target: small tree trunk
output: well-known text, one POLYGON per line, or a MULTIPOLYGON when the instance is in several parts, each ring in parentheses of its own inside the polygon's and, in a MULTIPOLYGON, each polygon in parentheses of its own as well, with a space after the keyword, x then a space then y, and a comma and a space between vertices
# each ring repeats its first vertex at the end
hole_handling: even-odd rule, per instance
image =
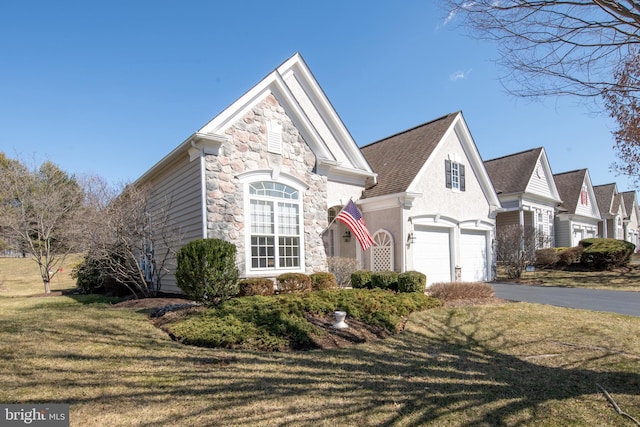
POLYGON ((47 294, 51 292, 50 287, 50 281, 46 279, 42 281, 44 282, 45 293, 47 293, 47 294))

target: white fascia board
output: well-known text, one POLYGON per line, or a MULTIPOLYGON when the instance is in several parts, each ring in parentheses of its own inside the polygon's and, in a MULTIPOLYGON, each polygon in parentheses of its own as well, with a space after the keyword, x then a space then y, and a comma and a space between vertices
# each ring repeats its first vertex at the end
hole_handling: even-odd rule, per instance
POLYGON ((458 113, 457 119, 453 121, 452 127, 459 139, 467 157, 471 163, 474 174, 476 178, 479 182, 487 200, 490 206, 500 209, 501 204, 491 180, 487 172, 474 140, 463 117, 462 113, 458 113))
POLYGON ((418 198, 422 197, 423 193, 409 192, 403 192, 401 193, 396 193, 358 200, 358 204, 362 206, 363 212, 368 211, 380 210, 389 208, 402 207, 409 210, 413 205, 413 202, 418 198))
POLYGON ((368 178, 377 179, 377 174, 359 169, 357 169, 342 167, 338 162, 319 159, 317 163, 316 172, 321 175, 327 176, 328 180, 348 184, 356 185, 364 187, 368 178))
POLYGON ((548 187, 550 188, 553 199, 554 198, 559 202, 561 202, 561 198, 557 189, 549 161, 545 151, 544 147, 542 147, 540 156, 539 161, 543 156, 543 160, 541 162, 544 169, 548 187))
POLYGON ((270 74, 203 127, 198 132, 222 134, 258 103, 271 94, 275 96, 289 114, 290 118, 300 131, 303 137, 318 158, 335 160, 328 148, 307 117, 277 70, 270 74))
POLYGON ((151 179, 151 177, 161 170, 162 170, 165 165, 173 161, 184 153, 194 148, 194 143, 196 147, 200 144, 201 150, 205 150, 207 147, 207 151, 214 150, 229 139, 226 136, 214 134, 205 134, 197 132, 192 134, 168 154, 159 161, 140 177, 136 180, 134 184, 139 184, 151 179))
MULTIPOLYGON (((586 185, 589 199, 591 201, 592 213, 592 217, 596 218, 601 219, 600 211, 599 207, 597 203, 597 199, 593 187, 588 169, 585 172, 585 176, 583 182, 584 185, 586 185)), ((579 202, 579 198, 578 200, 577 204, 579 202)))
POLYGON ((353 165, 367 172, 373 172, 361 151, 331 103, 301 56, 298 53, 278 68, 280 75, 285 79, 290 73, 294 73, 298 82, 314 105, 327 126, 329 130, 341 147, 353 165))

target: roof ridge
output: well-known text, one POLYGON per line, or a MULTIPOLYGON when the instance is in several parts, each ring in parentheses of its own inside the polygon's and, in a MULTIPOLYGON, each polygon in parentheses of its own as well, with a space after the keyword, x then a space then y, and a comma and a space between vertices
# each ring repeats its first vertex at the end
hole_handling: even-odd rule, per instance
POLYGON ((531 152, 538 150, 542 150, 544 148, 541 146, 525 150, 515 153, 509 154, 491 159, 485 160, 484 163, 490 162, 492 161, 499 160, 518 155, 531 152))
POLYGON ((580 168, 582 169, 577 169, 570 171, 562 172, 554 174, 552 175, 554 176, 563 175, 573 173, 582 172, 587 170, 587 168, 580 168))
POLYGON ((365 145, 359 148, 366 148, 396 137, 410 132, 422 127, 426 126, 447 118, 453 115, 459 114, 462 111, 460 110, 452 113, 449 113, 437 118, 415 126, 411 128, 405 130, 388 136, 365 145))

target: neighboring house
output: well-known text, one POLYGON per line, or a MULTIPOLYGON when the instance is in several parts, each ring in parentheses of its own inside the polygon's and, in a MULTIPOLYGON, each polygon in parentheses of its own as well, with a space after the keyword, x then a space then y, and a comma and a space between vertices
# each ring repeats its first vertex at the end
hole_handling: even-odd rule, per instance
POLYGON ((624 232, 625 240, 626 240, 636 245, 636 251, 640 249, 640 209, 638 204, 636 192, 634 191, 629 191, 621 193, 626 211, 626 216, 623 221, 624 232))
POLYGON ((597 202, 600 212, 601 220, 598 225, 598 237, 609 238, 624 240, 624 229, 623 222, 626 215, 625 205, 622 196, 618 191, 616 183, 612 183, 597 186, 593 186, 597 202))
MULTIPOLYGON (((167 212, 182 236, 182 244, 201 238, 219 238, 236 244, 238 266, 242 277, 274 277, 285 272, 327 271, 327 252, 324 243, 327 239, 329 207, 341 207, 351 199, 357 200, 366 186, 374 184, 376 176, 300 55, 295 54, 217 116, 189 137, 136 181, 137 185, 150 184, 154 191, 153 201, 157 207, 169 200, 167 212)), ((174 258, 163 282, 163 292, 179 291, 175 284, 175 262, 174 258)), ((167 251, 156 246, 155 251, 167 251)))
POLYGON ((582 239, 595 237, 598 233, 598 224, 601 218, 589 173, 587 169, 573 171, 556 174, 553 177, 562 202, 556 215, 555 226, 555 247, 575 247, 582 239))
POLYGON ((500 203, 461 112, 456 112, 365 146, 361 149, 366 159, 378 176, 378 183, 366 189, 359 202, 367 225, 377 244, 363 256, 364 268, 373 270, 418 271, 426 274, 428 284, 458 280, 467 281, 484 281, 492 279, 494 262, 492 247, 495 225, 495 214, 500 208, 500 203))
POLYGON ((554 227, 556 211, 562 201, 556 187, 551 168, 544 148, 540 147, 483 162, 497 192, 503 211, 498 214, 496 220, 497 234, 502 226, 519 225, 525 228, 534 227, 538 235, 537 248, 552 247, 555 241, 555 232, 554 227))

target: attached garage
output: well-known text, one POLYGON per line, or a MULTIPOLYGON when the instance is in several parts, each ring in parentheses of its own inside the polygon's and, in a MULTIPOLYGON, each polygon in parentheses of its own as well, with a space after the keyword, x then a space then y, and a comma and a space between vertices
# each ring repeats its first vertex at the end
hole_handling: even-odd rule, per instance
POLYGON ((482 230, 466 230, 462 229, 460 233, 460 254, 461 280, 466 282, 489 281, 487 247, 487 232, 482 230))
POLYGON ((414 231, 415 241, 413 247, 413 264, 415 269, 427 275, 427 285, 439 282, 448 282, 452 280, 451 245, 450 240, 451 232, 451 228, 420 226, 416 225, 414 231))

